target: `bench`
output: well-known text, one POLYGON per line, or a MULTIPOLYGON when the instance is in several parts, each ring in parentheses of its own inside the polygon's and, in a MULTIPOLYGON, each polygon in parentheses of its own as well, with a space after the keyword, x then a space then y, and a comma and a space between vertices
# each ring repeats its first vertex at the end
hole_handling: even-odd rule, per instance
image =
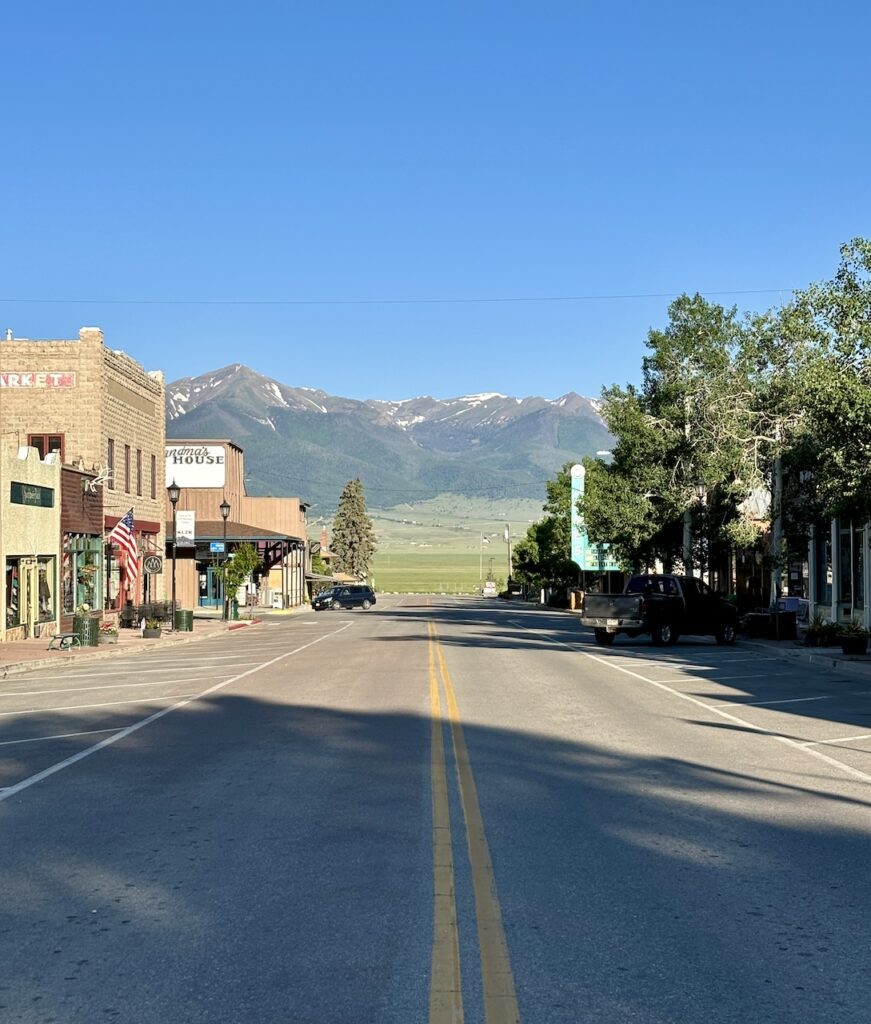
POLYGON ((53 635, 47 649, 50 650, 55 649, 66 650, 76 646, 81 646, 81 639, 78 633, 70 632, 68 633, 61 633, 53 635), (54 647, 57 640, 57 648, 54 647))

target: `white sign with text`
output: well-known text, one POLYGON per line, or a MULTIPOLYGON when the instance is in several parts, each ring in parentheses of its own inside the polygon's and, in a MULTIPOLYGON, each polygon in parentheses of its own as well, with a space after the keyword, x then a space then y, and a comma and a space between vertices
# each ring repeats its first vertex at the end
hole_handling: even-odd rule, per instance
POLYGON ((225 486, 226 472, 226 454, 223 445, 197 444, 173 445, 168 443, 165 450, 166 456, 166 480, 168 486, 173 480, 180 488, 220 488, 225 486))

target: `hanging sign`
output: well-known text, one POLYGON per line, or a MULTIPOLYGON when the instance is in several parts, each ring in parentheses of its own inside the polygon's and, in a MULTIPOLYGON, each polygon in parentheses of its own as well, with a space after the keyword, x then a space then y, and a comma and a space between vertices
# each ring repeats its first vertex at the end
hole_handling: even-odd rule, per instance
POLYGON ((195 512, 184 510, 176 513, 176 535, 175 542, 177 547, 195 547, 195 512))

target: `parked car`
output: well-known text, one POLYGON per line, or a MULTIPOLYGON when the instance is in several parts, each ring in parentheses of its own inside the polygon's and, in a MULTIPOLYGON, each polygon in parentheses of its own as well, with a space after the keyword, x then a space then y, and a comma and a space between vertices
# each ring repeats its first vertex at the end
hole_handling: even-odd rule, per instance
POLYGON ((661 574, 642 574, 630 578, 622 595, 588 593, 584 597, 581 612, 581 624, 593 628, 596 642, 601 645, 611 645, 618 634, 623 633, 631 637, 649 633, 655 645, 675 644, 681 634, 713 635, 720 644, 734 644, 737 627, 737 610, 699 578, 661 574))
POLYGON ((332 587, 322 591, 314 597, 312 604, 314 610, 352 608, 359 607, 367 610, 376 604, 376 597, 372 588, 368 585, 349 584, 332 587))

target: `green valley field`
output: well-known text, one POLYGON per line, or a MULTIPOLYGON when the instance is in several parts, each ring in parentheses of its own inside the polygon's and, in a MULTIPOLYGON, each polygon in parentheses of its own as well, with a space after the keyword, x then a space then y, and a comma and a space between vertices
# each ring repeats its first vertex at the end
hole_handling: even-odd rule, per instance
MULTIPOLYGON (((508 569, 508 546, 504 539, 505 525, 509 525, 511 546, 524 537, 531 522, 541 517, 543 501, 470 499, 451 494, 413 505, 405 504, 389 509, 369 509, 379 544, 373 567, 373 584, 378 592, 445 593, 474 593, 488 576, 504 586, 508 569)), ((318 540, 322 523, 314 522, 311 537, 318 540)), ((325 524, 330 531, 331 520, 325 524)))

